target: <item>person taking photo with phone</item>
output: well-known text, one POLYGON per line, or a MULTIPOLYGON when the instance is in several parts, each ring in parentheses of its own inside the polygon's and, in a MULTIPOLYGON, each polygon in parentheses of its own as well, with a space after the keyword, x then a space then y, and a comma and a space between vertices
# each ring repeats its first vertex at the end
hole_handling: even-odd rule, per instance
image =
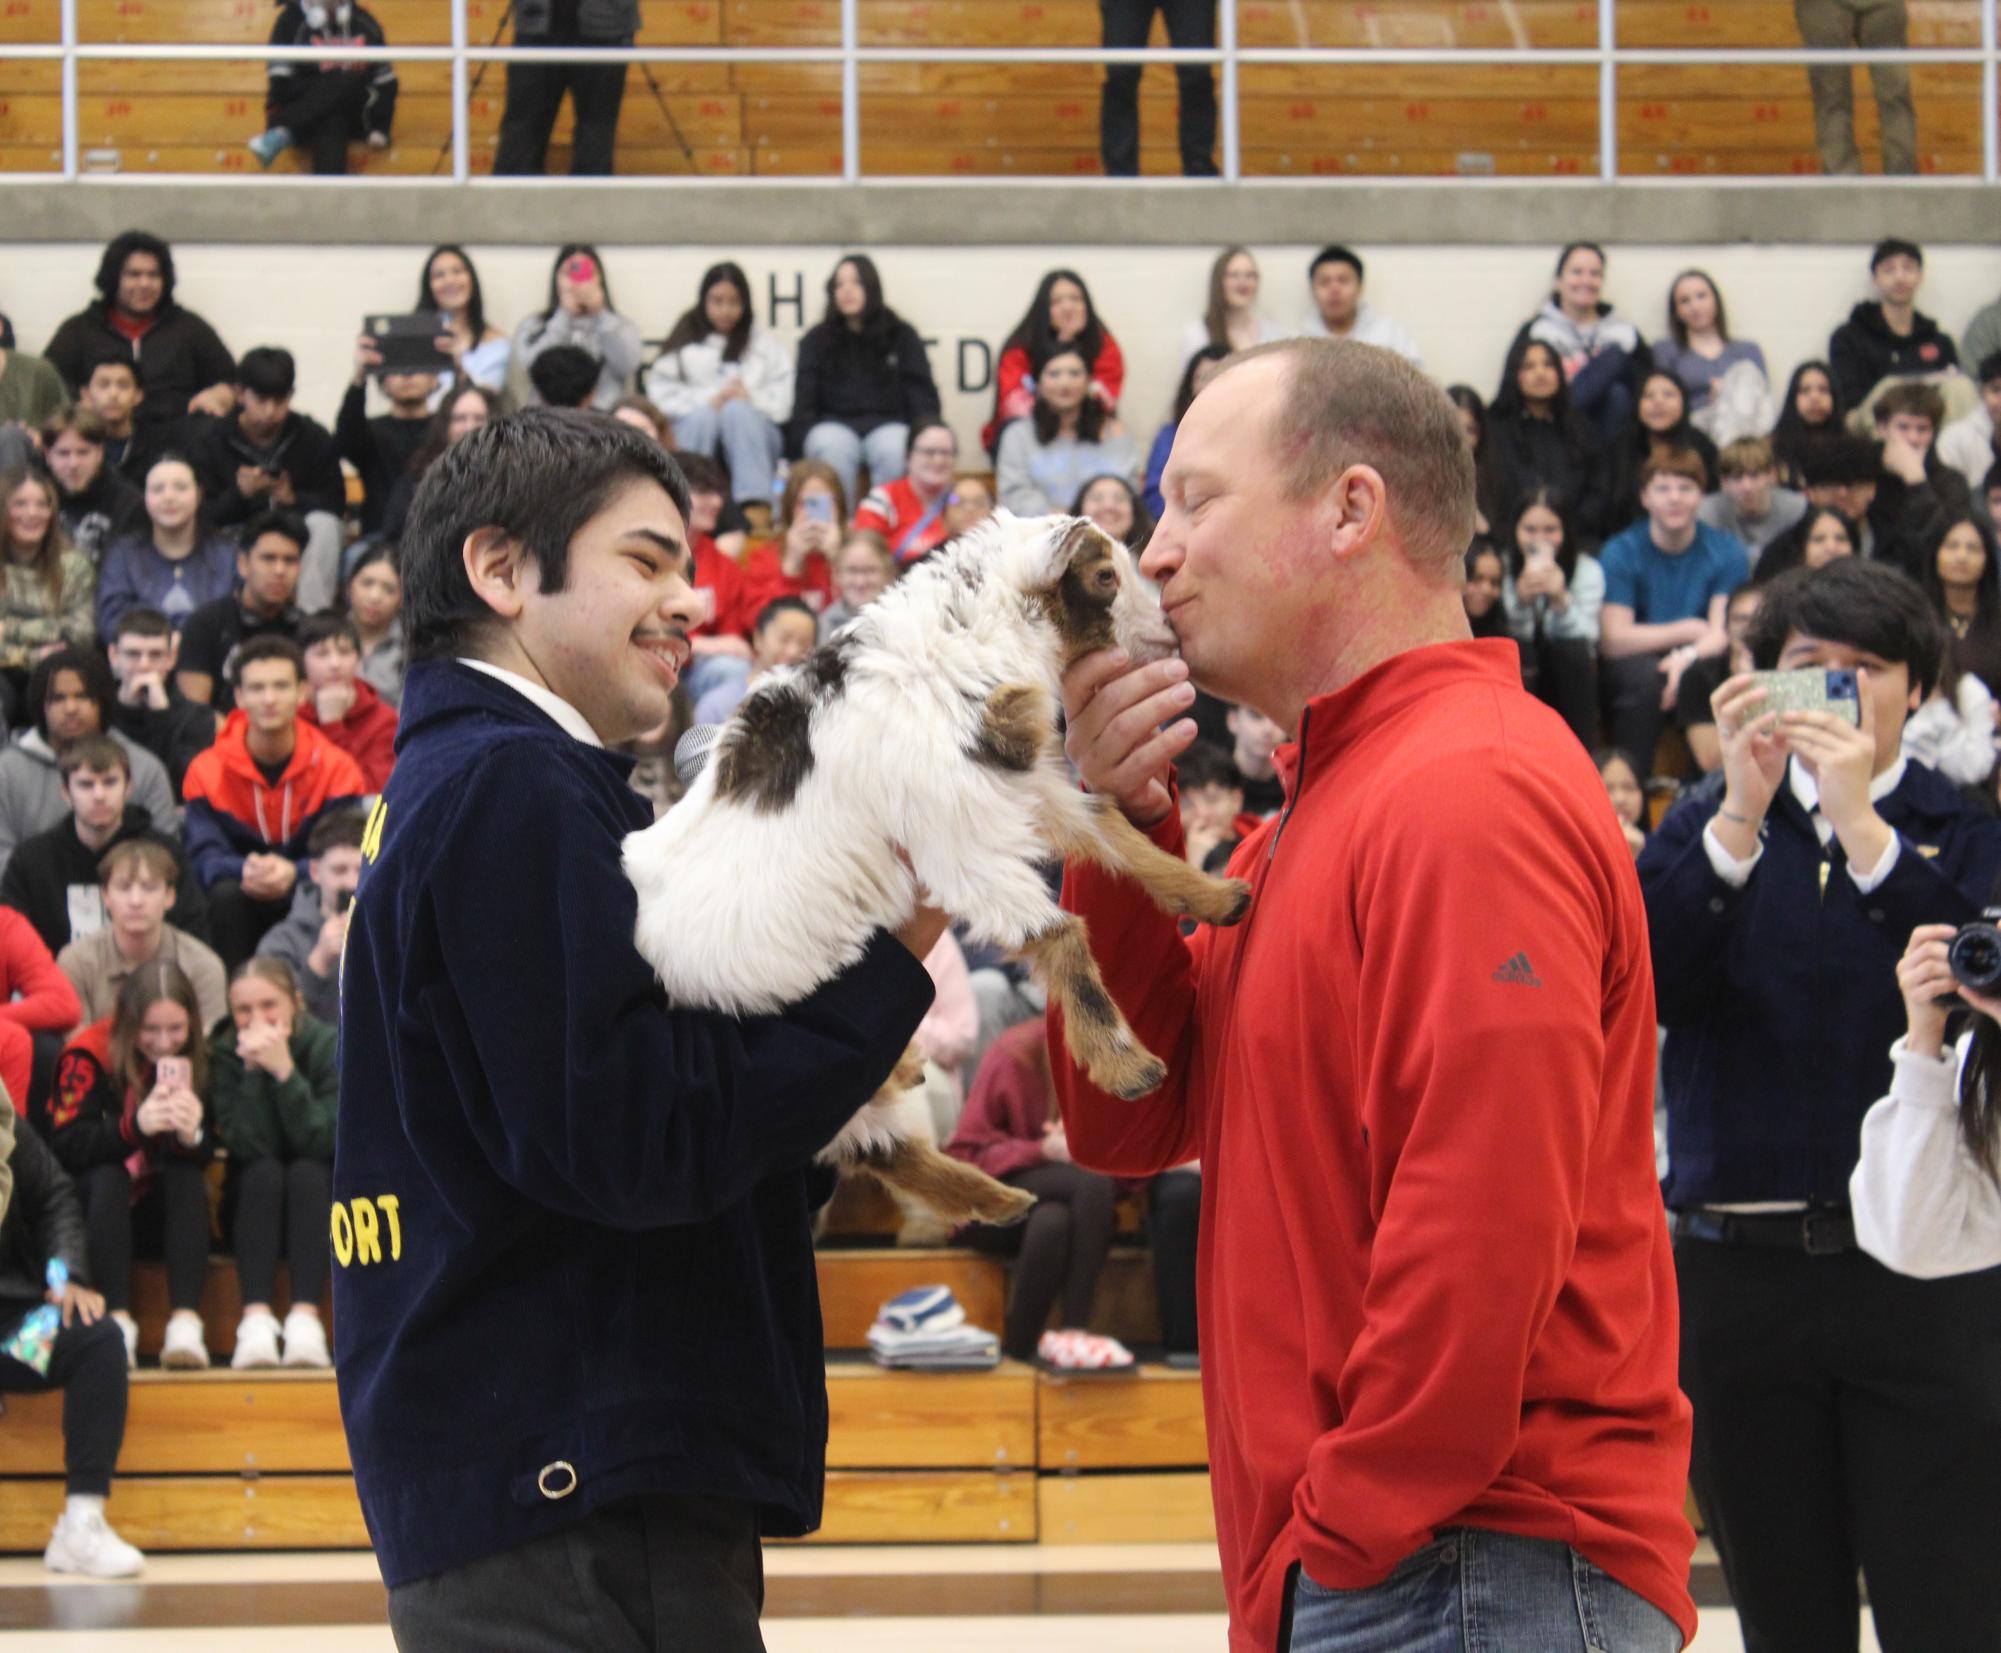
POLYGON ((1734 674, 1711 697, 1722 763, 1668 815, 1640 857, 1660 1020, 1666 1028, 1667 1204, 1673 1215, 1682 1334, 1680 1376, 1696 1416, 1691 1478, 1750 1645, 1770 1653, 1808 1653, 1858 1642, 1860 1569, 1883 1648, 1965 1653, 2001 1647, 2001 1598, 1987 1585, 1988 1539, 2001 1517, 2001 1273, 1922 1284, 1890 1271, 1862 1250, 1849 1196, 1867 1110, 1890 1089, 1890 1044, 1905 1023, 1895 960, 1915 928, 1972 920, 2001 874, 2001 824, 1901 749, 1904 723, 1935 685, 1945 639, 1922 592, 1898 570, 1852 557, 1782 575, 1766 588, 1747 640, 1757 670, 1854 672, 1854 723, 1832 710, 1773 712, 1756 674, 1734 674))

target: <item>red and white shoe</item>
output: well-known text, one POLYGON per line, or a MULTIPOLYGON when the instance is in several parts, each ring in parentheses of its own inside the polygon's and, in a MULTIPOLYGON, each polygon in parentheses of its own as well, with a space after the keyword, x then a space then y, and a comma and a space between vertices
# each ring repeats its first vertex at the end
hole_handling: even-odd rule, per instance
POLYGON ((1061 1370, 1111 1370, 1128 1368, 1135 1364, 1133 1354, 1115 1339, 1081 1330, 1066 1329, 1044 1333, 1038 1344, 1038 1357, 1049 1366, 1061 1370))

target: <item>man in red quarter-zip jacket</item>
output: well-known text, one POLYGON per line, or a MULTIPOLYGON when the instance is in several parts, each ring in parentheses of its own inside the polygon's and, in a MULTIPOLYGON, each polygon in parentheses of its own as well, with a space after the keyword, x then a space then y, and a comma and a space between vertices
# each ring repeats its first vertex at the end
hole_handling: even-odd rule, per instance
POLYGON ((1171 1078, 1137 1104, 1095 1090, 1052 1035, 1056 1080, 1076 1162, 1118 1176, 1150 1175, 1199 1156, 1204 1172, 1199 1281, 1204 1394, 1233 1653, 1458 1653, 1473 1647, 1540 1653, 1673 1653, 1696 1629, 1686 1582, 1694 1538, 1683 1516, 1691 1411, 1677 1387, 1677 1297, 1651 1139, 1656 1026, 1644 911, 1631 860, 1589 760, 1558 718, 1524 692, 1511 646, 1470 640, 1457 592, 1475 485, 1452 409, 1437 388, 1389 353, 1352 343, 1292 340, 1240 356, 1191 405, 1164 476, 1165 513, 1141 564, 1160 584, 1184 657, 1131 671, 1113 654, 1086 658, 1065 679, 1070 754, 1086 783, 1178 855, 1171 759, 1193 739, 1191 684, 1260 709, 1298 737, 1279 754, 1286 808, 1238 847, 1230 868, 1255 890, 1243 923, 1185 940, 1130 882, 1071 863, 1063 901, 1083 917, 1112 995, 1171 1078))

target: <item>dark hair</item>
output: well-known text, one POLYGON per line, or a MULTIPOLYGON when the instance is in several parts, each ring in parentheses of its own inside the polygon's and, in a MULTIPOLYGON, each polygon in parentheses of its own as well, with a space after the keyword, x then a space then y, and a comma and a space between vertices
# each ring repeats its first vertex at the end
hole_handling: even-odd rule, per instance
POLYGON ((500 527, 537 563, 541 592, 555 594, 565 587, 571 541, 629 481, 651 481, 663 489, 685 520, 690 507, 688 486, 674 458, 647 437, 604 415, 557 409, 530 409, 490 424, 450 448, 426 474, 412 503, 402 542, 405 628, 412 659, 459 656, 494 618, 465 573, 462 551, 466 539, 480 528, 500 527))
POLYGON ((450 426, 456 404, 468 394, 478 395, 485 403, 489 425, 500 418, 502 405, 500 396, 486 387, 470 381, 454 381, 446 390, 422 442, 412 454, 409 464, 410 474, 422 476, 450 447, 450 426))
POLYGON ((239 362, 235 381, 239 387, 270 399, 292 396, 296 388, 296 365, 292 354, 283 348, 260 346, 245 352, 239 362))
POLYGON ((1803 483, 1809 487, 1876 480, 1881 474, 1880 449, 1870 438, 1844 434, 1813 442, 1801 457, 1800 470, 1803 483))
POLYGON ((401 582, 400 555, 396 544, 377 536, 365 536, 350 548, 341 579, 341 595, 344 613, 347 588, 364 569, 377 563, 386 563, 401 582))
POLYGON ((1643 787, 1645 778, 1640 766, 1624 748, 1614 745, 1605 745, 1593 749, 1590 754, 1594 769, 1600 775, 1615 762, 1626 765, 1643 787))
POLYGON ((1182 792, 1212 786, 1242 792, 1244 785, 1243 777, 1234 760, 1232 752, 1211 741, 1198 739, 1175 760, 1176 779, 1182 792))
MULTIPOLYGON (((1486 614, 1478 617, 1467 616, 1474 638, 1503 637, 1509 635, 1504 602, 1498 598, 1486 614)), ((1507 571, 1507 559, 1493 543, 1483 538, 1475 538, 1469 546, 1463 558, 1464 577, 1469 583, 1474 576, 1478 562, 1485 557, 1492 557, 1499 563, 1504 579, 1507 571)))
POLYGON ((305 678, 304 658, 300 645, 289 637, 269 632, 252 637, 242 644, 229 662, 229 682, 240 687, 243 674, 250 665, 272 660, 284 660, 292 666, 297 680, 303 682, 305 678))
POLYGON ((1589 424, 1575 408, 1560 355, 1553 346, 1524 332, 1516 338, 1504 366, 1502 380, 1489 411, 1492 425, 1516 424, 1528 416, 1527 404, 1518 386, 1519 375, 1531 349, 1546 352, 1555 369, 1556 389, 1550 405, 1551 420, 1570 445, 1586 453, 1596 452, 1597 442, 1589 424))
POLYGON ((198 995, 182 967, 167 958, 155 958, 135 967, 119 992, 111 1024, 109 1053, 115 1082, 123 1089, 144 1091, 155 1079, 155 1064, 139 1045, 138 1036, 146 1010, 166 999, 178 1004, 187 1015, 189 1030, 185 1053, 190 1061, 190 1088, 200 1097, 208 1090, 209 1058, 198 995))
POLYGON ((1675 293, 1683 281, 1693 278, 1701 280, 1707 284, 1715 301, 1716 327, 1719 337, 1727 344, 1730 338, 1724 301, 1719 288, 1712 277, 1705 271, 1698 268, 1690 268, 1677 275, 1670 284, 1667 307, 1669 331, 1674 341, 1683 351, 1688 348, 1688 334, 1686 326, 1680 319, 1675 302, 1675 293))
POLYGON ((1098 317, 1087 285, 1075 271, 1064 267, 1047 272, 1040 282, 1026 314, 1002 345, 1002 353, 1015 348, 1023 348, 1032 363, 1040 361, 1060 344, 1050 326, 1049 313, 1054 285, 1065 281, 1075 284, 1083 297, 1086 319, 1082 332, 1068 344, 1082 355, 1088 372, 1095 372, 1097 360, 1104 347, 1106 332, 1098 317))
POLYGON ((43 455, 65 435, 73 433, 88 444, 102 447, 108 439, 107 427, 100 416, 79 402, 69 404, 45 418, 40 427, 43 455))
POLYGON ((563 344, 553 346, 540 353, 529 366, 529 378, 536 392, 548 406, 565 409, 581 408, 592 397, 601 372, 601 363, 595 355, 579 346, 563 344))
POLYGON ((1774 452, 1786 472, 1796 480, 1803 476, 1807 453, 1812 447, 1843 433, 1848 408, 1838 381, 1829 363, 1823 360, 1813 360, 1802 363, 1794 370, 1787 385, 1780 414, 1772 434, 1774 452), (1829 389, 1832 411, 1825 425, 1807 426, 1797 411, 1798 395, 1804 376, 1811 372, 1821 374, 1829 389))
MULTIPOLYGON (((33 486, 43 493, 50 513, 39 543, 32 547, 33 554, 26 566, 39 576, 49 608, 60 612, 65 582, 64 560, 73 547, 62 516, 63 494, 53 474, 39 465, 20 465, 0 473, 0 510, 23 487, 33 486)), ((11 558, 14 538, 4 516, 0 516, 0 552, 11 558)))
POLYGON ((315 646, 337 638, 345 639, 358 654, 360 650, 359 634, 346 614, 334 611, 327 611, 306 617, 299 625, 296 635, 296 640, 302 656, 315 646))
POLYGON ((1349 265, 1355 272, 1358 282, 1365 281, 1365 267, 1360 257, 1347 247, 1339 244, 1331 244, 1321 249, 1309 265, 1309 282, 1323 265, 1337 262, 1349 265))
POLYGON ((1980 492, 1986 493, 2001 487, 2001 455, 1997 455, 1996 462, 1990 466, 1983 479, 1980 492))
POLYGON ((1873 276, 1883 263, 1892 257, 1903 256, 1910 258, 1922 268, 1925 257, 1920 246, 1909 240, 1892 237, 1878 241, 1871 254, 1870 271, 1873 276))
POLYGON ((1994 1075, 2001 1062, 2001 1025, 1986 1015, 1974 1015, 1972 1021, 1968 1055, 1961 1072, 1958 1103, 1961 1140, 1968 1153, 1992 1181, 2001 1182, 2001 1107, 1994 1094, 1994 1075))
POLYGON ((1977 382, 1983 386, 2001 380, 2001 351, 1995 351, 1983 358, 1977 366, 1976 375, 1977 382))
POLYGON ((48 734, 46 715, 47 702, 56 673, 68 671, 79 675, 85 695, 96 703, 99 716, 99 732, 109 732, 114 726, 113 718, 116 696, 116 686, 106 657, 95 648, 87 649, 66 645, 40 659, 30 674, 24 708, 27 718, 46 741, 48 734))
POLYGON ((1519 545, 1518 533, 1521 520, 1529 510, 1538 507, 1548 510, 1558 518, 1561 536, 1557 554, 1557 561, 1567 584, 1574 580, 1579 546, 1570 506, 1558 491, 1541 484, 1528 489, 1514 504, 1508 516, 1500 546, 1505 568, 1518 578, 1525 566, 1526 558, 1519 545))
POLYGON ((594 245, 570 242, 559 249, 552 264, 548 304, 541 318, 545 323, 556 313, 560 305, 559 278, 565 264, 573 257, 582 256, 590 258, 595 265, 607 312, 615 314, 616 308, 610 292, 605 262, 594 245))
POLYGON ((785 595, 771 599, 758 611, 753 626, 753 635, 761 636, 777 619, 788 613, 801 614, 817 625, 817 616, 810 605, 797 596, 785 595))
POLYGON ((130 757, 123 745, 106 733, 82 737, 71 745, 58 760, 59 777, 65 785, 76 772, 84 770, 99 774, 107 774, 115 771, 123 773, 129 781, 131 773, 130 757))
POLYGON ((361 810, 346 808, 325 812, 315 824, 308 838, 308 857, 316 859, 334 848, 361 848, 365 833, 365 818, 361 810))
POLYGON ((425 313, 443 313, 431 293, 431 274, 433 265, 441 255, 450 254, 460 259, 466 267, 470 283, 470 296, 464 313, 466 322, 474 343, 478 343, 487 330, 482 289, 475 265, 462 246, 455 244, 439 244, 427 255, 421 270, 419 290, 413 311, 425 313))
POLYGON ((170 639, 175 634, 171 620, 159 609, 146 605, 135 605, 122 612, 113 629, 113 642, 127 635, 158 639, 170 639))
POLYGON ((1227 345, 1211 343, 1201 347, 1191 356, 1185 366, 1177 389, 1170 423, 1176 427, 1185 417, 1196 393, 1195 383, 1198 368, 1205 363, 1219 362, 1228 358, 1232 352, 1227 345))
MULTIPOLYGON (((1037 441, 1046 444, 1055 440, 1060 432, 1061 421, 1058 413, 1045 402, 1040 386, 1042 375, 1053 361, 1064 356, 1075 356, 1082 362, 1088 381, 1091 370, 1090 360, 1075 344, 1054 346, 1045 357, 1032 358, 1032 370, 1038 385, 1030 415, 1037 441)), ((1079 442, 1094 443, 1101 438, 1107 415, 1104 405, 1089 389, 1087 384, 1086 392, 1078 410, 1076 435, 1079 442)))
POLYGON ((1931 422, 1935 436, 1945 423, 1946 405, 1942 394, 1932 385, 1916 380, 1899 380, 1888 385, 1877 399, 1872 410, 1872 417, 1878 428, 1883 428, 1895 415, 1923 418, 1931 422))
POLYGON ((844 253, 836 262, 825 284, 827 304, 821 325, 844 328, 846 320, 836 308, 834 294, 841 265, 853 265, 864 294, 864 306, 860 319, 859 333, 885 352, 891 348, 898 330, 904 325, 901 317, 887 306, 879 273, 872 259, 866 253, 844 253))
POLYGON ((1118 484, 1126 493, 1132 516, 1132 526, 1123 541, 1135 554, 1142 549, 1150 538, 1156 524, 1141 495, 1128 479, 1111 470, 1087 479, 1080 487, 1070 508, 1071 516, 1082 516, 1085 498, 1099 483, 1110 481, 1118 484))
POLYGON ((1486 403, 1475 389, 1465 383, 1447 387, 1446 396, 1455 408, 1472 415, 1475 429, 1474 463, 1476 504, 1478 511, 1492 525, 1502 514, 1501 490, 1497 474, 1495 456, 1489 436, 1489 411, 1486 403))
POLYGON ((1806 549, 1817 524, 1824 518, 1832 518, 1848 537, 1853 555, 1859 555, 1862 549, 1857 525, 1841 511, 1831 506, 1810 507, 1794 527, 1767 548, 1759 559, 1758 570, 1761 580, 1768 581, 1782 574, 1805 566, 1806 549))
POLYGON ((1203 320, 1209 344, 1227 346, 1227 305, 1225 295, 1225 277, 1228 266, 1238 256, 1250 257, 1255 267, 1256 259, 1249 249, 1239 243, 1225 248, 1212 263, 1208 299, 1203 320))
POLYGON ((696 492, 726 495, 728 490, 727 480, 720 464, 715 460, 700 454, 677 454, 676 459, 691 495, 696 492))
POLYGON ((754 323, 754 307, 749 281, 742 267, 733 261, 723 261, 710 267, 701 277, 696 303, 677 320, 661 347, 661 356, 672 355, 689 345, 705 339, 712 330, 706 316, 706 301, 709 291, 716 285, 726 283, 736 288, 742 301, 742 314, 726 338, 722 359, 726 364, 739 361, 747 348, 754 323))
POLYGON ((1994 535, 1975 513, 1964 510, 1948 514, 1936 534, 1929 536, 1916 574, 1941 623, 1950 626, 1944 587, 1938 573, 1938 557, 1946 539, 1960 526, 1970 526, 1976 533, 1985 557, 1976 588, 1976 612, 1964 639, 1950 639, 1944 652, 1940 686, 1949 696, 1955 692, 1961 671, 1972 659, 1992 662, 2001 651, 2001 560, 1994 535))
POLYGON ((906 460, 910 456, 919 440, 932 430, 943 430, 952 437, 956 460, 957 446, 957 436, 951 425, 941 417, 934 416, 917 419, 911 423, 906 444, 906 460))
POLYGON ((122 367, 130 372, 138 388, 144 389, 146 380, 141 360, 127 349, 107 344, 91 352, 87 359, 81 383, 84 387, 89 384, 98 369, 104 366, 122 367))
POLYGON ((1897 567, 1849 556, 1818 570, 1795 569, 1769 582, 1747 640, 1757 670, 1776 669, 1788 637, 1798 634, 1872 653, 1888 663, 1907 665, 1912 686, 1928 697, 1937 682, 1943 648, 1942 630, 1919 586, 1897 567))
POLYGON ((303 554, 310 537, 305 521, 297 511, 289 508, 275 508, 262 511, 247 520, 238 531, 237 542, 240 551, 247 554, 266 533, 278 534, 293 542, 303 554))
POLYGON ((126 262, 135 253, 149 254, 158 261, 162 280, 161 312, 167 309, 174 303, 176 276, 172 253, 167 242, 145 231, 127 230, 109 242, 101 258, 95 280, 96 289, 106 306, 115 306, 119 280, 126 262))
MULTIPOLYGON (((1564 267, 1577 251, 1590 251, 1599 258, 1602 266, 1609 266, 1609 259, 1601 245, 1591 241, 1575 241, 1564 245, 1556 262, 1554 274, 1560 280, 1564 267)), ((1611 305, 1601 300, 1597 307, 1599 315, 1609 314, 1611 305)), ((1561 306, 1560 288, 1552 290, 1551 301, 1561 306)))

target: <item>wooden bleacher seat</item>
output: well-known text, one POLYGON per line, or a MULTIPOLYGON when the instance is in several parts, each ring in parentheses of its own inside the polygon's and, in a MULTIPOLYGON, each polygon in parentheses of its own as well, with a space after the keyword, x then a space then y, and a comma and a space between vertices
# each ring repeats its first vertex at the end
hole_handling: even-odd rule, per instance
MULTIPOLYGON (((1243 157, 1247 175, 1588 175, 1597 165, 1596 71, 1593 67, 1251 65, 1241 71, 1243 157)), ((874 174, 1062 175, 1097 172, 1097 70, 1089 65, 867 65, 861 70, 863 169, 874 174)), ((841 169, 837 65, 660 65, 630 78, 620 126, 620 170, 642 175, 828 175, 841 169)), ((1648 66, 1621 70, 1620 163, 1627 174, 1807 174, 1817 169, 1804 70, 1782 66, 1648 66)), ((128 171, 255 172, 243 142, 261 123, 263 75, 257 63, 104 63, 80 66, 81 141, 128 171)), ((1596 0, 1247 0, 1238 13, 1245 46, 1588 47, 1596 42, 1596 0)), ((1095 45, 1101 28, 1093 0, 860 0, 863 45, 1095 45)), ((837 44, 839 11, 831 0, 687 0, 645 7, 645 44, 780 47, 837 44)), ((1620 40, 1629 46, 1780 47, 1799 44, 1790 0, 1620 0, 1620 40)), ((263 40, 267 11, 254 0, 78 0, 82 39, 112 42, 263 40)), ((381 155, 354 151, 355 170, 405 176, 448 174, 449 68, 441 63, 404 66, 395 145, 381 155)), ((1980 153, 1978 68, 1920 65, 1913 70, 1925 171, 1978 171, 1980 153)), ((47 170, 56 165, 61 124, 55 63, 0 63, 0 169, 47 170)), ((1164 68, 1147 73, 1141 97, 1143 164, 1149 172, 1174 170, 1174 82, 1164 68)), ((1921 0, 1910 9, 1913 46, 1970 46, 1979 42, 1978 10, 1969 0, 1921 0)), ((496 65, 470 102, 473 168, 490 171, 504 96, 496 65)), ((427 0, 385 0, 376 8, 393 42, 438 43, 441 9, 427 0)), ((0 41, 56 38, 58 0, 9 0, 0 11, 0 41)), ((1866 157, 1877 147, 1873 97, 1857 97, 1858 137, 1866 157)), ((472 0, 474 39, 491 39, 501 0, 472 0)), ((552 141, 551 170, 567 164, 568 113, 552 141)), ((278 165, 304 170, 296 151, 278 165)))

